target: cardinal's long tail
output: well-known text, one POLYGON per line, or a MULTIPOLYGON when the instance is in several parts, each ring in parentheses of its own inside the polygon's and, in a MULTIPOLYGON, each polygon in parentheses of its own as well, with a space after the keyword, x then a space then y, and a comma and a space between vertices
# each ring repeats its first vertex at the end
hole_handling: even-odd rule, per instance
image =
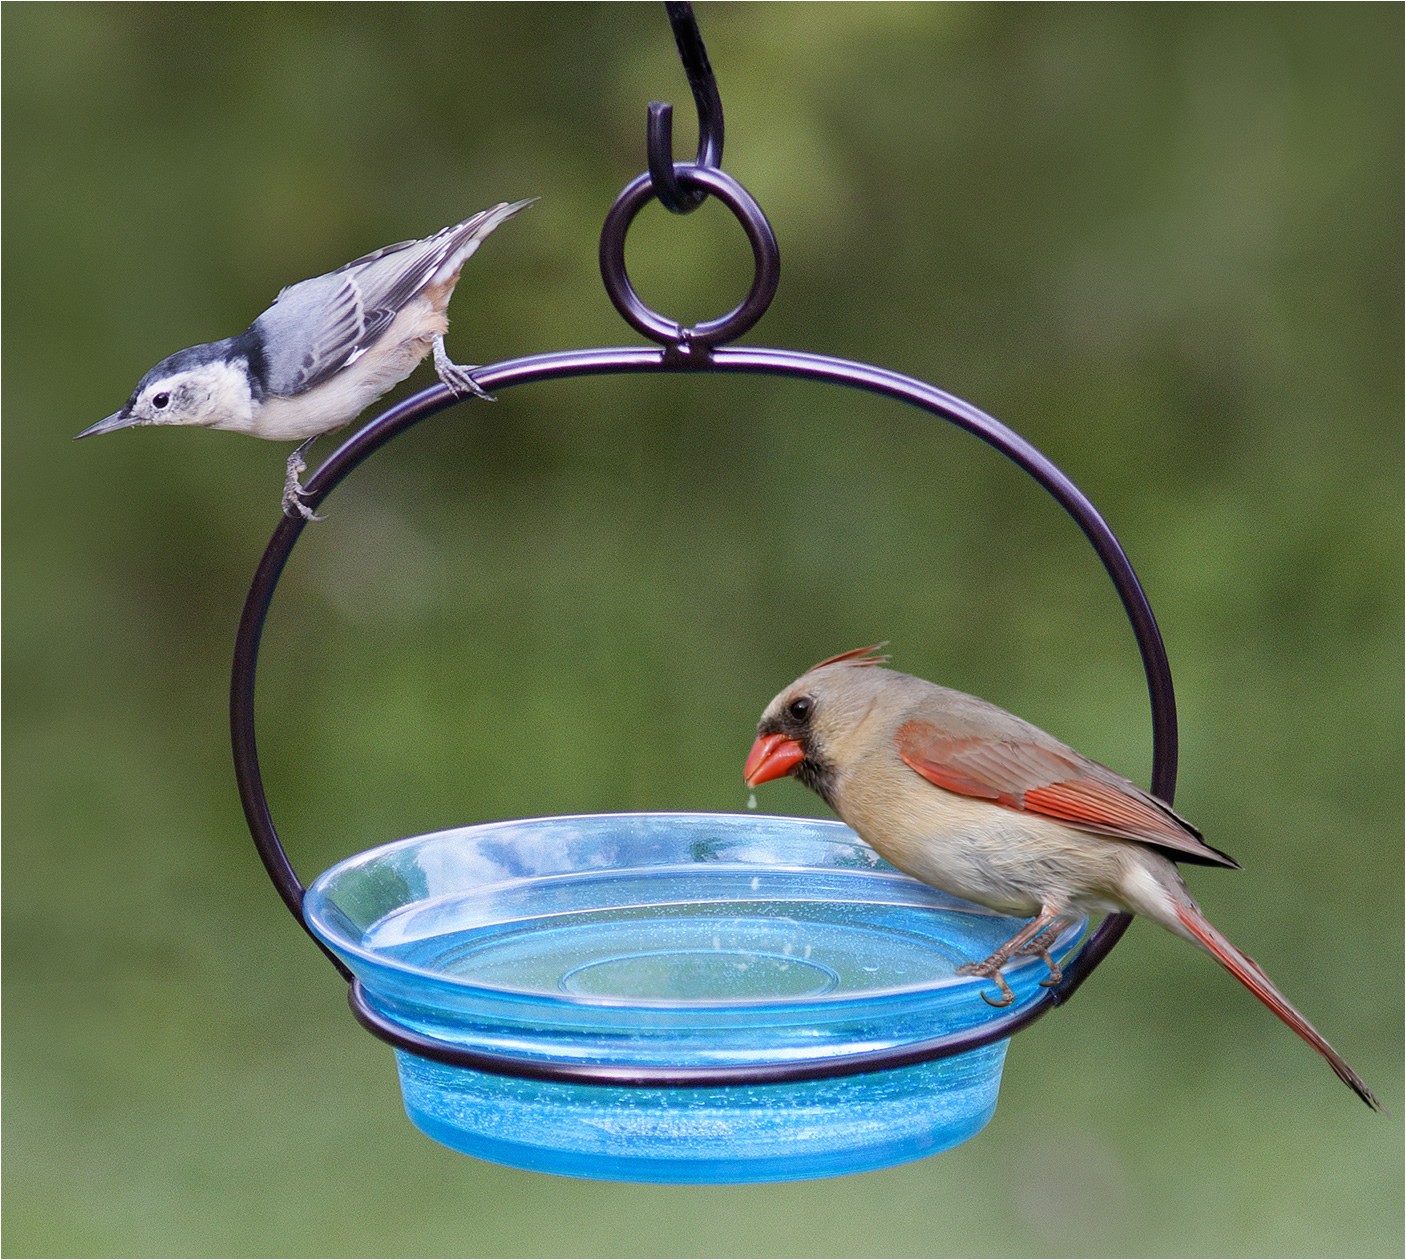
POLYGON ((1288 1026, 1310 1045, 1330 1064, 1337 1076, 1374 1110, 1381 1110, 1381 1105, 1364 1081, 1277 988, 1254 961, 1239 950, 1199 913, 1195 906, 1179 902, 1175 906, 1175 914, 1188 935, 1202 946, 1227 970, 1288 1026))

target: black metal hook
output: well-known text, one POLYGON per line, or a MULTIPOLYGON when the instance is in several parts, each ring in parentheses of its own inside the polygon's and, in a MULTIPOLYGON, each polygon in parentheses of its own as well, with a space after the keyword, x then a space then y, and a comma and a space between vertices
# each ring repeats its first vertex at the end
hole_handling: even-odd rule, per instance
MULTIPOLYGON (((707 53, 690 3, 667 0, 665 6, 698 113, 699 145, 693 166, 717 169, 721 165, 724 131, 722 103, 707 53)), ((678 177, 673 159, 672 122, 673 105, 654 101, 648 108, 647 123, 648 167, 655 195, 664 207, 674 213, 684 214, 696 209, 709 195, 706 190, 684 187, 678 177)))

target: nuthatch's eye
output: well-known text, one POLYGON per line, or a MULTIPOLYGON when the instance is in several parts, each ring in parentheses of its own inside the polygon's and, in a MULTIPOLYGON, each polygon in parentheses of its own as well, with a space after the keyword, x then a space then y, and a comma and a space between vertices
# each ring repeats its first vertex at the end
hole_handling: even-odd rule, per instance
POLYGON ((791 702, 786 708, 787 715, 798 724, 803 724, 810 718, 814 705, 813 699, 803 696, 791 702))
POLYGON ((153 407, 159 410, 164 409, 169 405, 170 399, 170 393, 163 391, 153 395, 151 402, 153 407))

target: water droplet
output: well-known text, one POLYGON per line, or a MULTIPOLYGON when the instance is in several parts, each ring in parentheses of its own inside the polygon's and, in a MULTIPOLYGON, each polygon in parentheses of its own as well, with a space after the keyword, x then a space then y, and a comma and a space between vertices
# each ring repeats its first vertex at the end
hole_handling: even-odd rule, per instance
POLYGON ((757 801, 754 792, 749 794, 747 802, 747 810, 757 810, 757 801))

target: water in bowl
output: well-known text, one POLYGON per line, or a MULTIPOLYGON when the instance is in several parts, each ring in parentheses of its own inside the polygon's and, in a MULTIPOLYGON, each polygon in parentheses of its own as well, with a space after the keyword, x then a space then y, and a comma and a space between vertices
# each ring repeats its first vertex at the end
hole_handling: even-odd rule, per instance
POLYGON ((914 904, 905 881, 895 879, 889 901, 871 876, 857 902, 853 876, 817 877, 817 872, 711 873, 705 877, 685 870, 617 873, 606 891, 597 878, 555 877, 548 913, 506 904, 501 893, 488 898, 471 893, 413 905, 372 924, 362 942, 384 960, 479 985, 533 994, 683 1003, 730 1003, 863 994, 938 982, 952 976, 961 963, 985 956, 995 944, 988 917, 971 916, 965 941, 926 904, 914 904))

